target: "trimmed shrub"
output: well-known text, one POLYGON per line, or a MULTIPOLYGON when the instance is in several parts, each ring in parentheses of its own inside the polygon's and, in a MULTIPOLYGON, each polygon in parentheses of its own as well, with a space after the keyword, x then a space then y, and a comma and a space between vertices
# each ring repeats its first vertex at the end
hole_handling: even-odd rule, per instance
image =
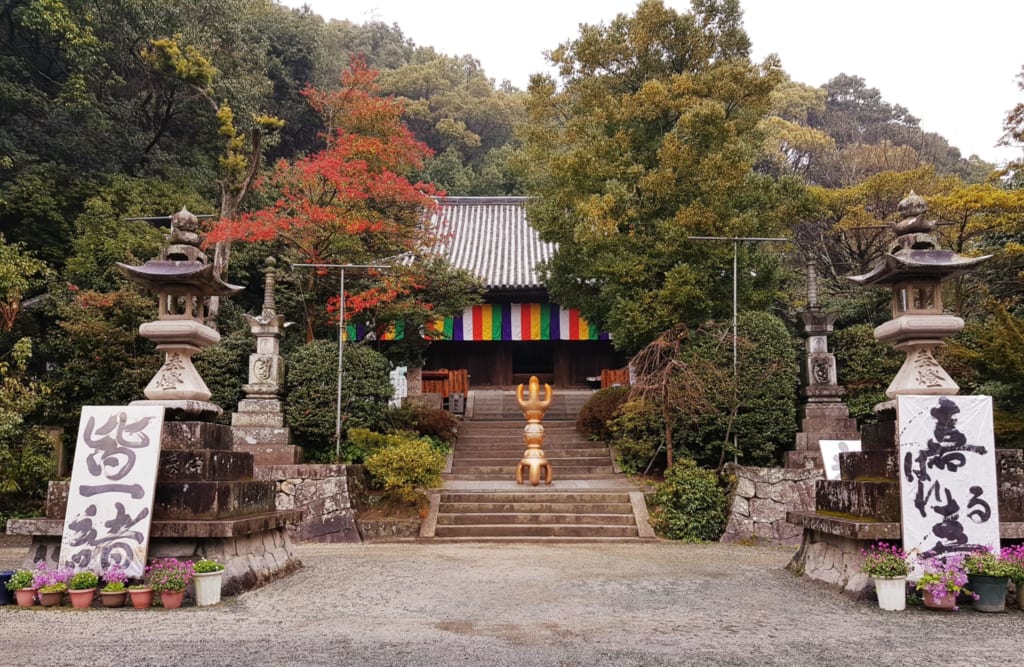
POLYGON ((397 436, 386 436, 389 441, 387 445, 365 459, 365 468, 373 482, 380 485, 387 493, 404 502, 416 502, 421 496, 419 489, 438 487, 442 482, 441 474, 445 464, 445 456, 433 448, 428 441, 397 436))
POLYGON ((638 401, 627 401, 620 406, 615 417, 609 421, 606 427, 610 434, 609 443, 616 450, 620 467, 628 474, 634 474, 645 469, 659 447, 665 443, 662 417, 658 407, 648 402, 638 401))
POLYGON ((354 464, 363 463, 369 456, 392 443, 395 437, 378 433, 362 428, 352 428, 348 430, 346 439, 342 446, 341 458, 345 463, 354 464))
POLYGON ((649 503, 651 510, 651 523, 657 532, 664 537, 688 542, 717 541, 726 528, 728 492, 720 485, 717 475, 712 471, 701 468, 692 459, 678 459, 666 473, 664 482, 659 485, 649 503))
POLYGON ((417 402, 406 400, 401 407, 392 410, 390 414, 392 424, 396 430, 405 431, 411 431, 440 440, 449 445, 455 441, 459 421, 454 415, 443 409, 432 408, 417 402))
MULTIPOLYGON (((295 349, 287 361, 286 402, 285 413, 296 444, 304 448, 308 459, 312 461, 329 461, 334 457, 333 444, 337 407, 337 343, 319 339, 295 349)), ((389 364, 381 354, 363 345, 351 344, 345 346, 342 391, 343 429, 361 427, 377 431, 385 431, 387 425, 388 405, 393 390, 389 377, 389 364)))
POLYGON ((576 421, 576 430, 581 433, 596 440, 609 441, 613 435, 607 425, 616 415, 619 409, 627 400, 629 393, 629 387, 620 387, 602 389, 594 393, 581 408, 576 421))

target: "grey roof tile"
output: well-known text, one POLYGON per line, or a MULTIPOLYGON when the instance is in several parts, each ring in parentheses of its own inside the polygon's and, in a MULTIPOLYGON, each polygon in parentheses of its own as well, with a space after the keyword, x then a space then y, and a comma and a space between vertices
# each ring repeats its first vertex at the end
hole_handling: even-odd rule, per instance
POLYGON ((541 241, 539 234, 528 224, 525 208, 527 197, 448 197, 440 200, 441 209, 432 218, 441 239, 434 251, 446 258, 455 267, 468 270, 480 278, 489 289, 534 288, 542 286, 536 267, 540 263, 551 258, 556 248, 555 244, 541 241))

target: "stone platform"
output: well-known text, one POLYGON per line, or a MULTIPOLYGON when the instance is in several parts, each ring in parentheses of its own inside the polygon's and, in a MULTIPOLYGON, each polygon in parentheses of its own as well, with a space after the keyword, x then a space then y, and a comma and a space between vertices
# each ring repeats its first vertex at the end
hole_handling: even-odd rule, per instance
MULTIPOLYGON (((159 467, 155 493, 148 558, 175 557, 181 559, 213 558, 225 564, 222 593, 233 594, 259 586, 302 567, 294 554, 288 526, 300 522, 301 510, 276 510, 277 484, 272 480, 254 478, 253 455, 232 450, 231 427, 208 422, 167 422, 163 427, 159 467)), ((45 519, 9 520, 7 529, 10 534, 32 536, 27 561, 46 560, 55 565, 59 556, 70 481, 54 481, 49 485, 45 519)))
MULTIPOLYGON (((819 480, 815 487, 815 509, 808 511, 789 511, 787 521, 803 529, 801 546, 788 567, 796 573, 838 587, 848 594, 861 597, 871 589, 870 578, 860 572, 864 550, 877 540, 900 544, 902 537, 900 499, 899 468, 895 447, 896 429, 895 421, 889 419, 862 427, 862 452, 840 454, 841 480, 819 480)), ((1000 537, 1004 542, 1024 539, 1024 451, 996 449, 1000 537)))

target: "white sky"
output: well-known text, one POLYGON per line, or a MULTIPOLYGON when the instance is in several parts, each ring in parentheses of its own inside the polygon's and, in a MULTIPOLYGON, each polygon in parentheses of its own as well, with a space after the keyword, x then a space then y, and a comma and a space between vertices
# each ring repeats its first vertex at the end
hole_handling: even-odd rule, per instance
MULTIPOLYGON (((863 77, 869 87, 878 88, 887 102, 901 104, 920 119, 923 129, 941 134, 966 156, 974 154, 998 164, 1020 156, 1021 148, 996 148, 1007 111, 1024 98, 1014 79, 1024 64, 1024 0, 742 0, 745 24, 757 60, 772 52, 780 55, 783 67, 794 80, 817 86, 842 72, 863 77)), ((429 46, 447 55, 471 55, 479 60, 487 75, 499 83, 505 79, 525 91, 530 73, 549 71, 543 53, 578 35, 578 24, 608 22, 620 13, 633 14, 639 0, 429 0, 278 0, 291 7, 308 5, 319 15, 362 23, 373 19, 396 24, 418 46, 429 46)), ((690 8, 690 0, 665 0, 665 4, 683 13, 690 8)))

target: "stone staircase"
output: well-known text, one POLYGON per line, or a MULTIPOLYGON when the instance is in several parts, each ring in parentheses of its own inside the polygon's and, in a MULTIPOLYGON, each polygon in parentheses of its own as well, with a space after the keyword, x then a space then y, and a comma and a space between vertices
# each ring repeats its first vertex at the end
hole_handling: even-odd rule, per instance
MULTIPOLYGON (((476 421, 514 421, 518 423, 521 430, 525 422, 514 391, 496 389, 492 390, 472 390, 467 398, 466 419, 476 421)), ((549 421, 567 421, 574 422, 581 407, 594 394, 592 390, 556 390, 553 394, 552 402, 545 415, 545 427, 549 421)))
POLYGON ((567 420, 567 408, 560 408, 562 419, 545 419, 544 451, 552 466, 554 481, 551 486, 518 485, 515 481, 516 466, 524 452, 523 428, 525 423, 513 392, 504 392, 508 397, 490 402, 492 406, 507 405, 509 397, 519 413, 518 419, 498 419, 497 410, 493 407, 462 423, 442 491, 431 496, 432 510, 421 531, 421 537, 447 541, 625 541, 653 538, 642 490, 614 468, 612 455, 607 445, 588 440, 576 432, 574 421, 567 420))

